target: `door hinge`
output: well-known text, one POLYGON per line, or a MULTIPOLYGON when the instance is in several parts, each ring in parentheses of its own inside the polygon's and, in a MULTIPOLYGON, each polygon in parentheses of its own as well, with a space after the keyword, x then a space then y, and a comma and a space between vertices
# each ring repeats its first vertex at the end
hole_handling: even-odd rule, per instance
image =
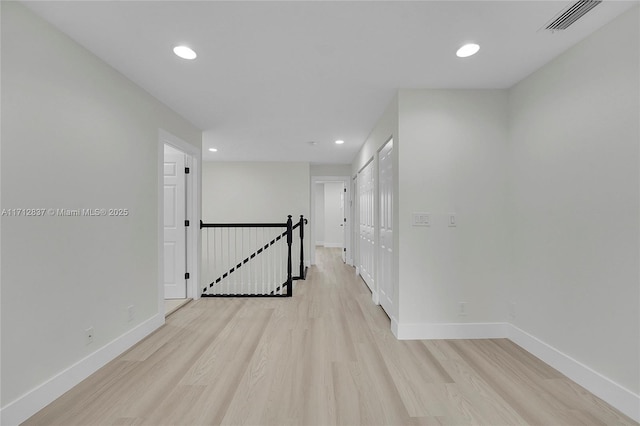
POLYGON ((190 277, 190 275, 187 271, 185 274, 185 279, 189 279, 190 277))
POLYGON ((190 173, 190 169, 189 167, 185 167, 185 174, 189 174, 190 173))
POLYGON ((191 226, 190 225, 190 224, 189 220, 185 220, 185 227, 191 226))

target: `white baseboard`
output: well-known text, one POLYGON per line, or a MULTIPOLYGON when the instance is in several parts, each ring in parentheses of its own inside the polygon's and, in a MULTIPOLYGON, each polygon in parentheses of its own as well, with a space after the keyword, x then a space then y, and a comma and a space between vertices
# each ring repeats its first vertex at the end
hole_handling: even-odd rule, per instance
POLYGON ((0 409, 0 424, 4 426, 14 426, 23 422, 109 362, 164 324, 164 314, 157 314, 69 367, 35 388, 0 409))
MULTIPOLYGON (((400 340, 425 339, 471 339, 508 338, 513 342, 636 421, 640 423, 640 396, 635 394, 576 360, 513 325, 505 323, 400 324, 392 317, 391 322, 392 333, 400 340)), ((0 411, 0 424, 7 426, 17 425, 30 417, 77 384, 164 324, 164 315, 158 314, 101 348, 4 407, 0 411)))
POLYGON ((316 241, 316 246, 324 246, 324 241, 316 241))
POLYGON ((398 339, 398 323, 396 318, 395 317, 391 317, 391 330, 394 336, 398 339))
POLYGON ((326 242, 322 245, 326 248, 341 248, 344 246, 340 243, 332 243, 326 242))
POLYGON ((592 369, 513 325, 508 323, 486 323, 416 324, 399 324, 396 319, 391 319, 391 330, 398 340, 461 339, 476 339, 507 338, 575 382, 634 420, 640 423, 640 396, 632 392, 592 369))
POLYGON ((640 395, 637 395, 583 364, 515 326, 508 324, 508 338, 516 344, 563 374, 595 395, 602 399, 634 420, 640 423, 640 395))
POLYGON ((419 340, 442 339, 478 339, 501 338, 506 338, 508 331, 506 323, 451 323, 429 324, 418 323, 420 324, 398 324, 396 337, 400 340, 419 340))

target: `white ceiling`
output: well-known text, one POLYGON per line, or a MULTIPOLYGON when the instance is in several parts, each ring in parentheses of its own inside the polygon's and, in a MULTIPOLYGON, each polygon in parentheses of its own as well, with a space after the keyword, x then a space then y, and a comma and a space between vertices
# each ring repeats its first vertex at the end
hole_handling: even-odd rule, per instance
POLYGON ((605 1, 567 30, 554 33, 540 29, 573 1, 475 1, 290 1, 286 2, 264 1, 110 1, 26 2, 27 6, 203 130, 203 159, 208 160, 249 161, 308 161, 314 163, 350 163, 398 88, 508 88, 639 1, 605 1), (469 40, 481 44, 480 53, 462 60, 454 55, 458 47, 469 40), (199 54, 195 61, 185 61, 174 56, 171 49, 178 44, 187 44, 199 54), (346 141, 341 147, 332 142, 338 138, 346 141), (211 154, 207 148, 216 147, 220 151, 211 154))

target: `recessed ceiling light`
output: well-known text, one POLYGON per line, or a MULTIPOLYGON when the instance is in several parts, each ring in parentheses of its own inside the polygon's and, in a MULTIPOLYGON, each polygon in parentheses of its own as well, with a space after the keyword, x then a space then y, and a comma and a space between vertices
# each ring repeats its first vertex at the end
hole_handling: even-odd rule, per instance
POLYGON ((198 55, 192 49, 186 46, 182 45, 174 47, 173 52, 178 56, 181 58, 189 60, 195 59, 198 55))
POLYGON ((211 152, 216 152, 219 151, 215 148, 209 148, 208 150, 211 152))
POLYGON ((335 143, 339 145, 344 144, 344 141, 342 140, 336 140, 335 143))
POLYGON ((457 50, 456 54, 457 56, 462 58, 471 56, 475 54, 479 51, 480 47, 478 44, 470 43, 464 45, 457 50))

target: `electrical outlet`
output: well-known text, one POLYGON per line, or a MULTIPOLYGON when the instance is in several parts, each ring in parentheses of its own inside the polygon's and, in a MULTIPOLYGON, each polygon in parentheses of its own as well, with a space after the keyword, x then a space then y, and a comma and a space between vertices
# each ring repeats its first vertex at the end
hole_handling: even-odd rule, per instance
POLYGON ((132 322, 135 318, 135 309, 134 305, 130 305, 127 309, 127 314, 128 322, 132 322))
POLYGON ((430 213, 412 213, 412 226, 430 226, 431 221, 430 217, 430 213))
POLYGON ((92 343, 93 343, 95 334, 94 329, 93 327, 90 327, 85 330, 85 344, 88 345, 92 343))
POLYGON ((467 302, 459 302, 459 308, 458 315, 461 316, 467 316, 467 302))

